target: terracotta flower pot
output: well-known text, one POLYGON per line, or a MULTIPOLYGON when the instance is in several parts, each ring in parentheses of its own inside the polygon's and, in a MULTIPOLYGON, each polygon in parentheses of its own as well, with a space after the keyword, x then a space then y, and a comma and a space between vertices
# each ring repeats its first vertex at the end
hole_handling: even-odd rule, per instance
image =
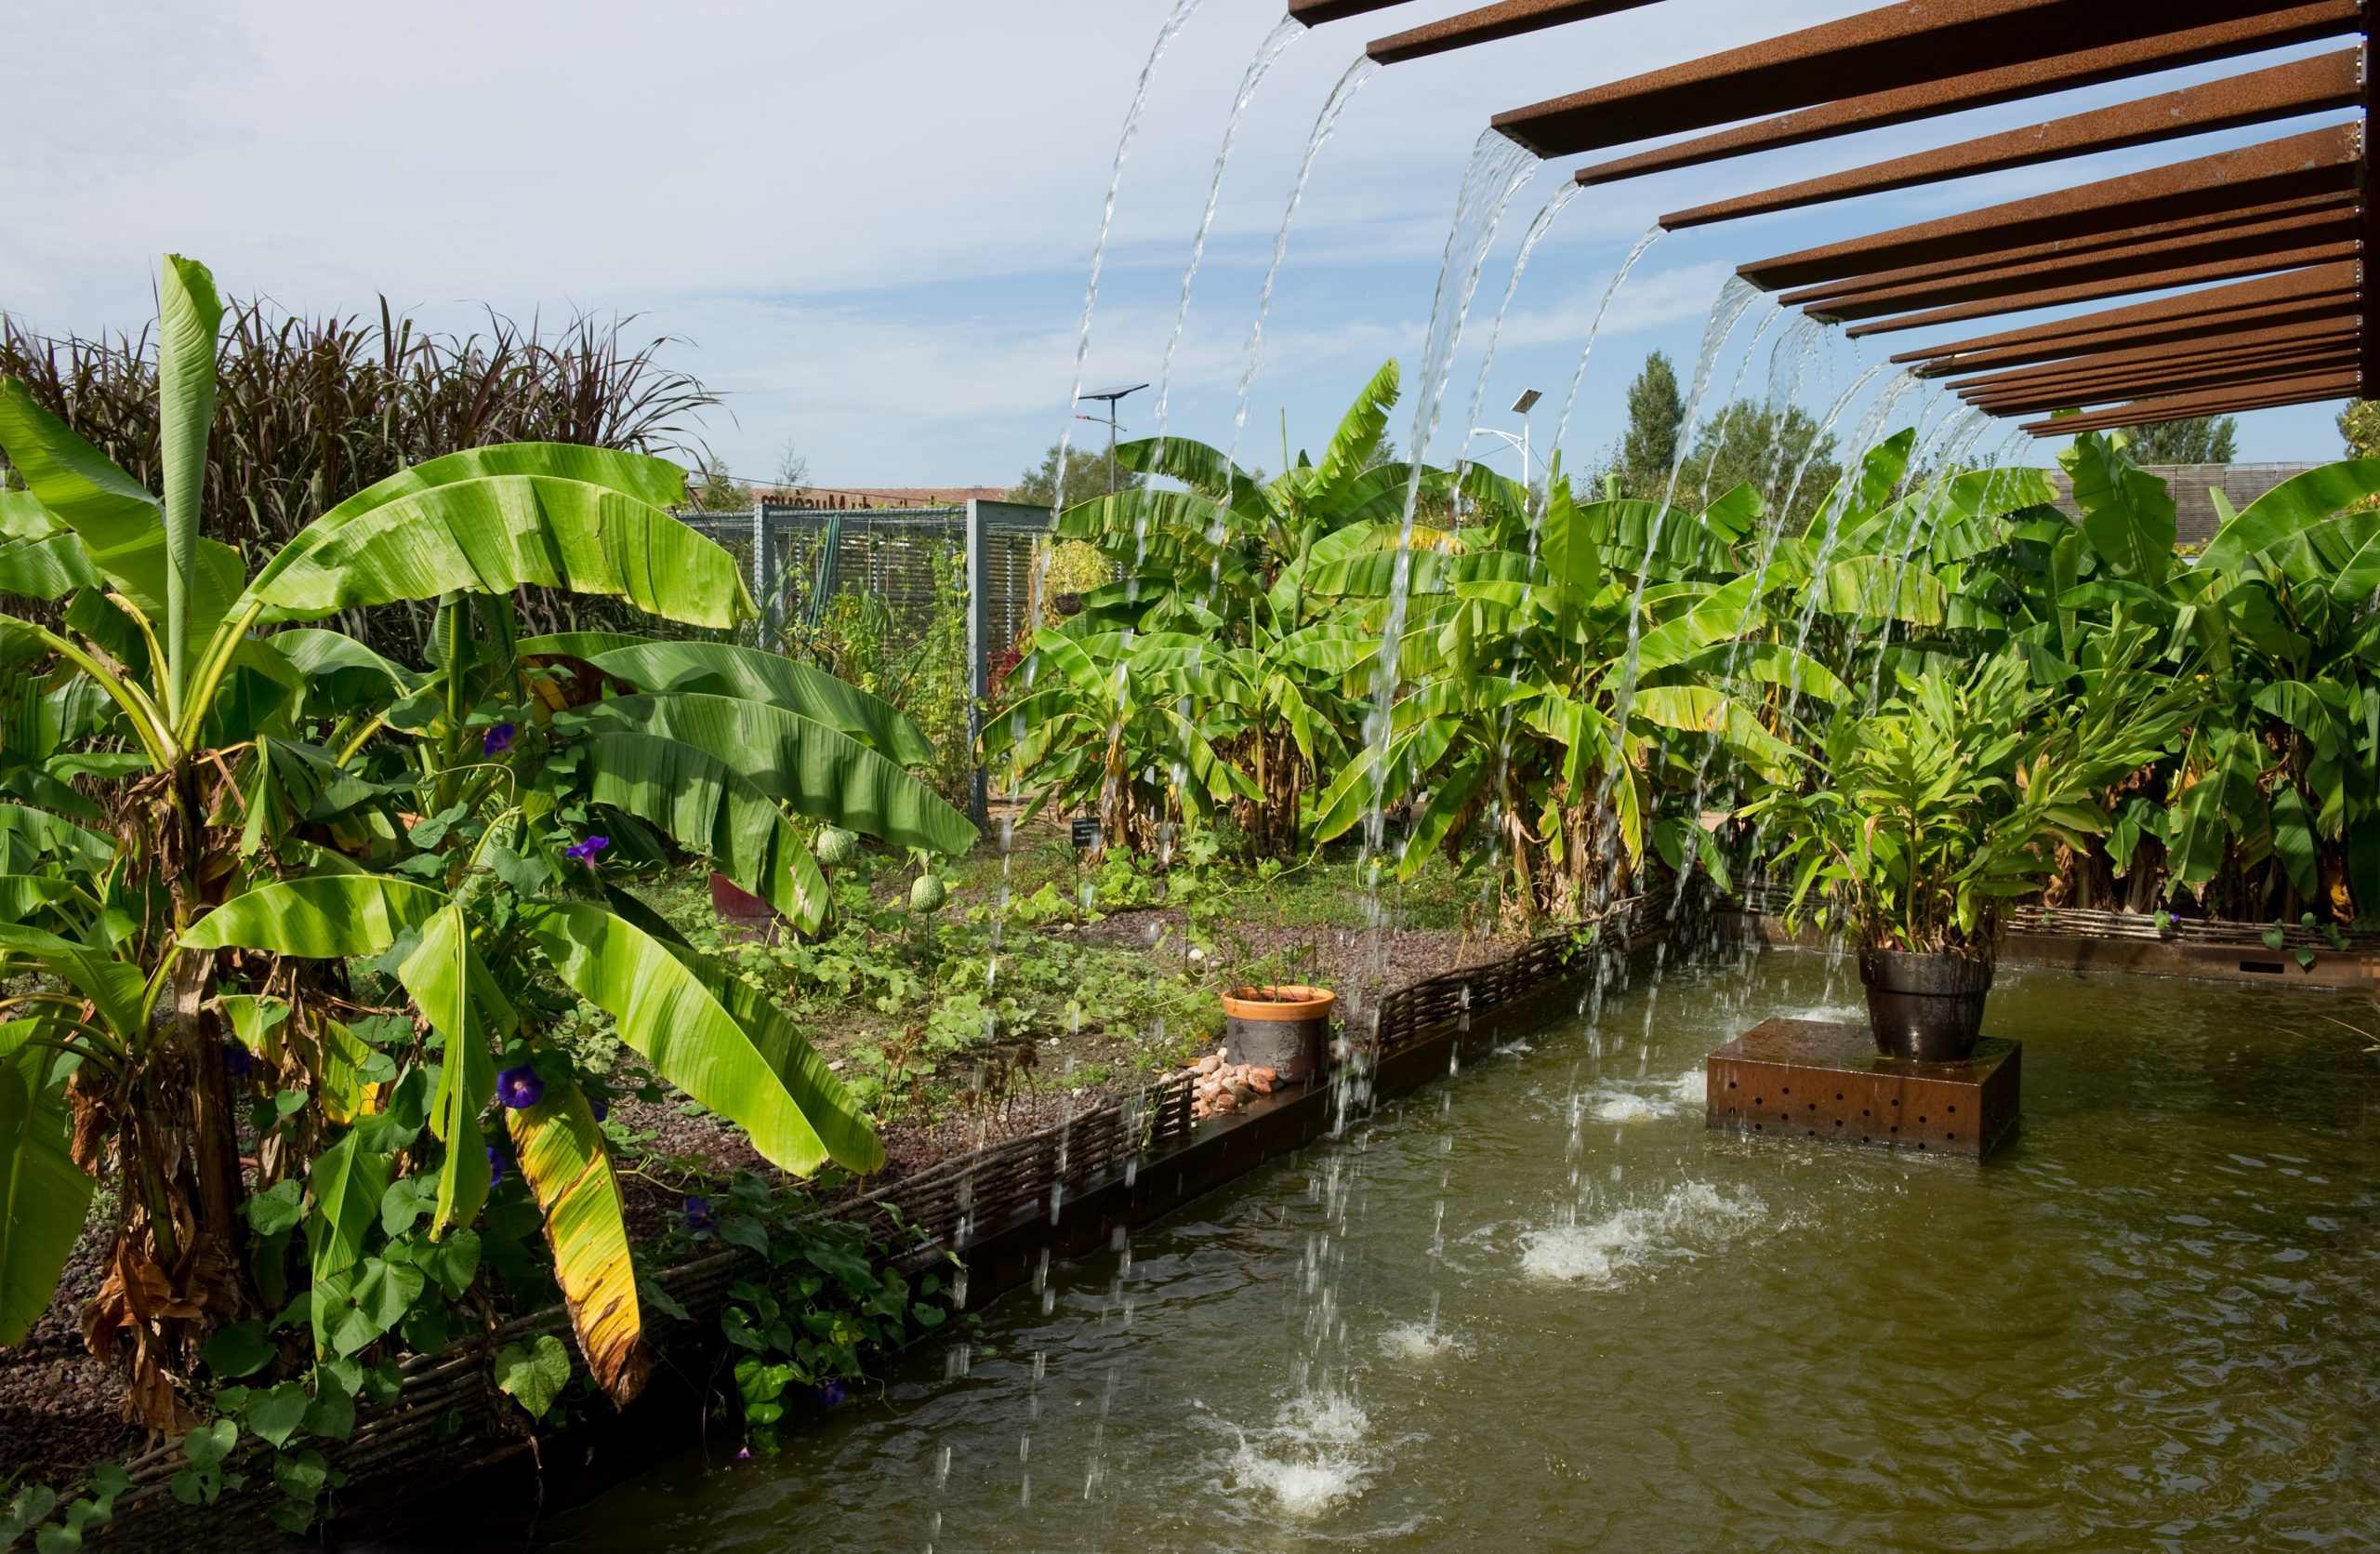
POLYGON ((1328 990, 1298 985, 1241 987, 1221 996, 1226 1018, 1225 1061, 1273 1069, 1282 1082, 1303 1084, 1324 1077, 1329 1066, 1330 1019, 1336 995, 1328 990))
POLYGON ((1921 1062, 1961 1062, 1969 1058, 1977 1041, 1994 970, 1992 962, 1955 955, 1865 949, 1860 951, 1861 978, 1866 990, 1871 1029, 1879 1050, 1885 1056, 1921 1062))

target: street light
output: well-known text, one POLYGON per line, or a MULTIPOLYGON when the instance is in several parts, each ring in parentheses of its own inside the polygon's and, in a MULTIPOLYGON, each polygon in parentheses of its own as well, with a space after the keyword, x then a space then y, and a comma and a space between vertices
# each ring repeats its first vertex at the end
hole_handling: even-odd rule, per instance
POLYGON ((1117 408, 1121 399, 1149 387, 1147 383, 1085 392, 1078 395, 1078 401, 1105 401, 1109 405, 1109 414, 1105 417, 1078 413, 1076 418, 1104 423, 1109 429, 1108 458, 1110 477, 1109 494, 1114 495, 1117 488, 1116 456, 1116 446, 1118 424, 1117 408))
POLYGON ((1525 490, 1531 485, 1528 414, 1541 398, 1540 391, 1530 389, 1524 392, 1511 406, 1512 413, 1522 417, 1522 432, 1516 435, 1492 428, 1475 427, 1470 432, 1473 436, 1485 434, 1498 439, 1515 448, 1521 456, 1523 483, 1525 490))

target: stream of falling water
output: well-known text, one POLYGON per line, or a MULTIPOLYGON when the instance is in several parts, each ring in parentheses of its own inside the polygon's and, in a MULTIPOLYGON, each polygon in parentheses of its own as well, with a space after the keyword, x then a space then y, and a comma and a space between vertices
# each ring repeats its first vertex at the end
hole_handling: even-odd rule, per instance
MULTIPOLYGON (((1563 210, 1578 196, 1583 186, 1567 179, 1549 197, 1526 231, 1515 258, 1505 290, 1487 335, 1478 374, 1466 411, 1462 448, 1467 450, 1474 429, 1479 420, 1503 325, 1520 286, 1533 253, 1563 210)), ((1527 486, 1529 475, 1525 466, 1522 484, 1527 486)), ((1463 458, 1459 451, 1456 468, 1460 471, 1463 458)))
POLYGON ((1261 361, 1264 327, 1294 221, 1319 153, 1335 133, 1340 118, 1355 95, 1381 68, 1367 56, 1358 56, 1335 84, 1316 120, 1291 189, 1260 290, 1239 384, 1227 461, 1235 467, 1250 408, 1252 387, 1261 361))
POLYGON ((1260 43, 1244 73, 1231 109, 1213 166, 1205 203, 1183 278, 1177 313, 1162 356, 1154 415, 1157 434, 1163 437, 1167 427, 1172 368, 1184 331, 1194 286, 1218 206, 1223 177, 1242 119, 1269 70, 1289 46, 1308 30, 1303 23, 1285 15, 1260 43))
POLYGON ((1558 452, 1564 447, 1575 404, 1585 376, 1588 362, 1613 299, 1639 260, 1663 234, 1664 230, 1658 223, 1646 229, 1627 254, 1606 288, 1587 329, 1580 352, 1557 420, 1552 449, 1558 452))
POLYGON ((1126 162, 1138 129, 1156 69, 1170 46, 1202 0, 1177 0, 1160 27, 1140 73, 1119 137, 1091 262, 1069 397, 1069 417, 1059 440, 1052 513, 1054 518, 1064 507, 1065 456, 1071 445, 1073 406, 1079 402, 1102 270, 1126 162))
POLYGON ((1368 875, 1383 848, 1382 797, 1388 777, 1387 752, 1402 631, 1409 598, 1412 536, 1428 445, 1435 431, 1444 392, 1451 377, 1452 360, 1487 255, 1504 210, 1540 164, 1533 153, 1492 128, 1480 133, 1461 183, 1442 259, 1420 375, 1414 386, 1414 413, 1407 454, 1410 467, 1373 686, 1373 706, 1367 721, 1367 755, 1372 764, 1372 799, 1366 815, 1358 871, 1368 875))

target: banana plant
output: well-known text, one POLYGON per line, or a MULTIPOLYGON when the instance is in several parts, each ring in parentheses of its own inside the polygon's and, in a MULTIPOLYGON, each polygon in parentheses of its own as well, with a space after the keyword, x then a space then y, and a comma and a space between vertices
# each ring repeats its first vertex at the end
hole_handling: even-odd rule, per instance
MULTIPOLYGON (((1324 843, 1397 805, 1412 814, 1398 867, 1409 875, 1438 847, 1466 865, 1492 859, 1509 915, 1572 917, 1586 910, 1616 864, 1640 865, 1664 787, 1679 765, 1671 735, 1712 740, 1739 759, 1777 770, 1792 758, 1745 699, 1709 672, 1713 651, 1752 631, 1767 596, 1799 580, 1790 569, 1719 582, 1757 526, 1758 500, 1748 486, 1725 495, 1699 515, 1664 515, 1656 504, 1615 498, 1580 504, 1558 468, 1551 474, 1541 512, 1517 485, 1474 466, 1461 487, 1474 516, 1444 549, 1411 553, 1395 674, 1400 686, 1383 737, 1368 739, 1317 799, 1313 837, 1324 843)), ((1316 568, 1310 586, 1362 604, 1362 625, 1377 631, 1389 620, 1396 573, 1376 552, 1316 568)), ((1744 677, 1782 679, 1795 667, 1791 648, 1747 659, 1744 677)), ((1803 681, 1831 690, 1833 678, 1809 665, 1803 681)))
POLYGON ((2179 759, 2173 803, 2162 818, 2172 883, 2228 915, 2252 919, 2314 911, 2340 921, 2380 917, 2380 618, 2371 608, 2380 586, 2380 460, 2347 460, 2302 473, 2235 514, 2221 504, 2223 522, 2212 542, 2168 583, 2177 631, 2205 655, 2207 705, 2179 759))
MULTIPOLYGON (((1094 544, 1122 578, 1087 594, 1081 616, 1034 639, 1032 654, 1011 681, 1015 701, 986 723, 985 752, 1015 761, 1022 777, 1050 800, 1098 808, 1104 837, 1150 844, 1167 819, 1196 823, 1229 811, 1254 856, 1289 857, 1299 845, 1309 794, 1349 749, 1362 711, 1344 688, 1348 670, 1369 655, 1337 599, 1308 588, 1308 574, 1367 552, 1386 557, 1405 532, 1408 499, 1426 516, 1443 516, 1454 492, 1450 473, 1382 458, 1383 434, 1398 395, 1398 366, 1390 361, 1364 386, 1317 461, 1304 456, 1269 482, 1236 467, 1222 450, 1183 438, 1154 438, 1119 446, 1119 464, 1179 483, 1180 489, 1144 486, 1091 499, 1062 514, 1058 534, 1094 544)), ((1425 549, 1444 541, 1444 530, 1423 523, 1408 540, 1425 549)))
MULTIPOLYGON (((543 584, 616 597, 691 626, 723 627, 755 613, 732 557, 675 521, 662 506, 683 493, 683 472, 666 461, 571 445, 519 445, 464 452, 416 467, 344 500, 251 574, 240 553, 200 534, 199 510, 215 397, 220 304, 205 266, 168 255, 159 280, 160 491, 151 492, 42 408, 23 383, 0 379, 0 447, 24 488, 0 496, 0 587, 60 604, 44 620, 0 614, 10 748, 0 763, 0 848, 11 871, 70 881, 98 906, 95 953, 150 989, 160 1036, 127 1043, 103 1103, 74 1099, 84 1166, 128 1177, 147 1161, 166 1162, 158 1192, 125 1191, 111 1264, 154 1298, 127 1359, 138 1402, 161 1406, 221 1315, 255 1306, 243 1268, 249 1235, 217 995, 250 990, 223 984, 215 956, 181 949, 178 935, 262 870, 267 837, 353 806, 355 789, 310 706, 345 681, 403 673, 337 634, 298 625, 348 608, 543 584)), ((318 844, 291 837, 302 869, 318 844)))

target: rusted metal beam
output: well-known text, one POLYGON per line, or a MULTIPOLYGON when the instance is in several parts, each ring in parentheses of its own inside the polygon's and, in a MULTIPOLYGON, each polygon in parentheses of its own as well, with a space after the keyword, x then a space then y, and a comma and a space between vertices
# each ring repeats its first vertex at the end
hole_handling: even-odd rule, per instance
POLYGON ((2176 361, 2196 361, 2229 352, 2305 340, 2355 338, 2360 329, 2353 316, 2338 315, 2272 326, 2243 329, 2180 344, 2140 344, 2058 358, 2053 362, 1956 378, 1946 386, 1962 395, 1973 388, 2026 386, 2065 379, 2069 374, 2134 365, 2152 367, 2176 361))
POLYGON ((2288 325, 2325 322, 2360 326, 2362 304, 2357 293, 2346 292, 2332 297, 2301 299, 2233 312, 2188 316, 2164 323, 2135 325, 2122 332, 2057 337, 2033 344, 1967 352, 1933 360, 1913 356, 1915 377, 1931 378, 2067 361, 2129 345, 2171 347, 2223 339, 2240 332, 2288 325))
POLYGON ((2195 321, 2232 312, 2243 313, 2279 304, 2332 304, 2357 296, 2361 279, 2358 264, 2334 264, 2228 286, 1919 349, 1889 357, 1892 365, 1948 361, 1969 354, 2051 343, 2070 344, 2096 336, 2107 336, 2179 321, 2195 321))
POLYGON ((1289 17, 1310 27, 1388 8, 1405 0, 1289 0, 1288 10, 1289 17))
POLYGON ((2128 46, 2148 57, 2160 54, 2159 38, 2180 31, 2296 8, 2289 0, 1904 0, 1894 5, 1501 114, 1494 126, 1543 156, 1568 154, 1800 109, 1830 100, 2004 67, 2031 66, 2069 51, 2128 46))
POLYGON ((1876 270, 1988 253, 2009 246, 2109 232, 2246 206, 2352 191, 2360 185, 2360 126, 2341 125, 1776 258, 1741 266, 1738 273, 1765 291, 1813 284, 1876 270))
POLYGON ((1849 97, 1580 168, 1573 175, 1580 184, 1602 184, 2028 98, 2357 32, 2361 13, 2360 0, 2313 0, 2202 26, 2185 27, 2142 43, 2077 49, 2037 60, 1849 97))
POLYGON ((2361 209, 2358 196, 2347 192, 2246 209, 2218 212, 2170 222, 2001 250, 1938 262, 1874 272, 1788 291, 1778 297, 1781 305, 1801 306, 1814 302, 1853 299, 1897 287, 1932 281, 1954 282, 1982 277, 2019 265, 2056 259, 2082 260, 2122 254, 2141 247, 2264 231, 2272 222, 2345 218, 2361 209))
POLYGON ((1673 231, 2105 152, 2360 105, 2363 92, 2360 48, 2351 48, 1895 159, 1665 215, 1659 225, 1673 231))
POLYGON ((2358 376, 2350 372, 2316 376, 2236 389, 2136 401, 2109 410, 2024 423, 2023 430, 2038 437, 2064 436, 2207 415, 2232 413, 2351 396, 2357 392, 2358 376))
POLYGON ((2281 360, 2352 352, 2360 330, 2350 324, 2326 335, 2254 346, 2226 346, 2212 341, 2213 349, 2162 360, 2121 364, 2058 364, 2059 370, 2037 369, 1974 381, 1955 391, 1959 397, 1971 403, 1989 403, 2018 397, 2054 396, 2132 383, 2147 384, 2183 375, 2228 370, 2281 360))
POLYGON ((2189 265, 2070 286, 2041 285, 2026 291, 1885 318, 1875 318, 1846 327, 1845 336, 1855 339, 1988 317, 2280 272, 2319 264, 2355 260, 2360 250, 2360 242, 2350 239, 2203 264, 2189 265))
POLYGON ((2116 403, 2150 396, 2233 387, 2319 372, 2354 370, 2359 350, 2352 341, 2335 348, 2191 368, 2178 368, 2162 374, 2005 393, 1968 402, 1994 416, 2029 414, 2116 403))
MULTIPOLYGON (((1974 272, 1950 280, 1862 288, 1830 296, 1822 286, 1793 294, 1815 318, 1846 324, 1897 313, 2098 282, 2131 281, 2116 291, 2146 291, 2168 284, 2148 278, 2187 268, 2297 253, 2327 245, 2357 245, 2362 218, 2351 206, 2309 216, 2251 223, 2179 239, 2158 240, 1974 272)), ((2283 264, 2267 264, 2266 269, 2288 268, 2283 264)))
POLYGON ((1392 64, 1646 6, 1655 0, 1503 0, 1371 42, 1367 47, 1367 54, 1379 64, 1392 64))

